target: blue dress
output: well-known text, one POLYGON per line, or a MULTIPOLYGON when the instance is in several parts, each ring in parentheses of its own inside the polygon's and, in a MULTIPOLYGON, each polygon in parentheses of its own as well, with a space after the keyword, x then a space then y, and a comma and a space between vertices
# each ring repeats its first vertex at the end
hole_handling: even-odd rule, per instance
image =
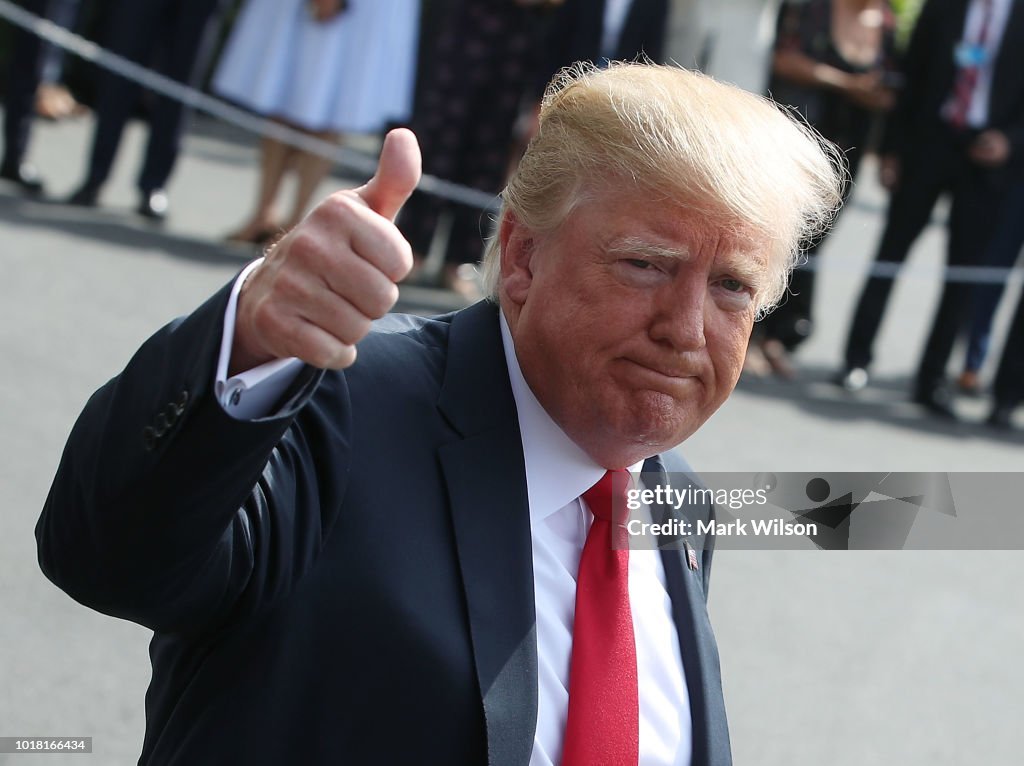
POLYGON ((389 122, 406 122, 411 112, 414 84, 420 0, 351 0, 348 9, 326 22, 315 22, 305 0, 248 0, 240 11, 213 80, 213 89, 219 94, 262 115, 277 118, 310 130, 341 132, 378 132, 389 122))

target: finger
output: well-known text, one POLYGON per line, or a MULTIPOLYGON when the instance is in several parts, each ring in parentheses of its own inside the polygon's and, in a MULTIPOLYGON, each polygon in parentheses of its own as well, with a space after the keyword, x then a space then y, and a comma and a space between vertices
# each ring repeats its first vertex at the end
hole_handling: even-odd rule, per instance
POLYGON ((343 268, 328 268, 319 273, 330 291, 348 301, 363 315, 372 319, 380 318, 393 308, 399 297, 399 292, 394 280, 367 260, 358 257, 347 259, 343 268))
POLYGON ((356 358, 356 348, 354 344, 347 344, 316 324, 302 317, 294 317, 287 328, 287 334, 290 340, 288 356, 293 356, 314 367, 322 369, 343 369, 352 365, 356 358))
POLYGON ((299 314, 301 318, 318 327, 342 344, 354 346, 369 334, 373 322, 347 299, 328 291, 323 291, 312 300, 303 305, 299 314))
POLYGON ((383 145, 376 173, 373 178, 355 191, 373 211, 388 219, 393 220, 404 203, 416 188, 421 175, 421 154, 415 135, 407 129, 395 129, 388 133, 383 145))
POLYGON ((394 224, 374 212, 352 192, 341 192, 328 198, 311 213, 309 218, 311 225, 292 236, 291 249, 312 273, 324 274, 330 284, 335 284, 335 280, 326 276, 333 274, 345 276, 354 259, 366 261, 393 282, 397 282, 406 276, 412 266, 412 248, 394 224))

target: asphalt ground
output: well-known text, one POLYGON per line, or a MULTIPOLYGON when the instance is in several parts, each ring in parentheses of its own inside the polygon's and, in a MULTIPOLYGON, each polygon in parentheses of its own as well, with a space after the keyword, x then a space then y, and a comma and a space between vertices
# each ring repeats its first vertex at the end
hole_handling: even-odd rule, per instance
MULTIPOLYGON (((57 590, 39 573, 32 532, 70 428, 89 394, 120 369, 140 342, 170 318, 187 312, 234 275, 254 253, 219 243, 244 217, 255 194, 256 142, 201 120, 187 140, 170 192, 172 215, 163 228, 149 225, 130 212, 136 203, 132 184, 144 136, 139 126, 131 126, 100 210, 82 210, 47 201, 27 201, 0 187, 0 349, 7 373, 0 377, 0 609, 0 736, 93 736, 93 755, 47 756, 45 763, 128 764, 138 759, 144 726, 143 698, 149 675, 146 629, 91 612, 57 590)), ((1018 730, 1024 684, 1024 613, 1019 592, 1024 570, 1021 551, 931 551, 925 552, 721 551, 716 559, 710 610, 719 640, 736 764, 1019 764, 1018 730)), ((794 384, 773 380, 743 381, 731 400, 682 449, 689 461, 700 471, 1020 471, 1024 463, 1022 432, 1002 436, 978 424, 985 412, 985 401, 960 401, 961 425, 934 421, 905 399, 938 292, 936 278, 909 276, 898 283, 880 336, 874 384, 860 397, 847 396, 827 383, 838 364, 843 332, 880 228, 884 201, 869 168, 825 252, 817 299, 817 332, 798 357, 802 375, 794 384)), ((69 194, 83 173, 90 122, 38 125, 30 157, 48 179, 51 200, 69 194)), ((915 265, 939 266, 944 239, 940 212, 911 255, 915 265)), ((406 288, 402 305, 412 310, 441 311, 458 304, 447 294, 406 288)), ((357 179, 332 178, 323 191, 357 179)), ((19 756, 0 755, 0 764, 21 763, 19 756)), ((999 336, 1006 321, 1005 308, 997 324, 999 336)))

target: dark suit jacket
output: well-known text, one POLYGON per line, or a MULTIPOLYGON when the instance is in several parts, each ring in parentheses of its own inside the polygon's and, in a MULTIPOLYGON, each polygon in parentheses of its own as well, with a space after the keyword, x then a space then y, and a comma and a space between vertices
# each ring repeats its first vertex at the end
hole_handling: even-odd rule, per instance
MULTIPOLYGON (((605 6, 605 0, 565 0, 564 4, 556 9, 545 36, 545 50, 548 56, 539 75, 537 92, 542 93, 547 82, 560 69, 579 61, 598 61, 602 55, 601 47, 605 6)), ((643 53, 656 63, 663 61, 669 0, 633 0, 622 27, 612 59, 619 60, 632 60, 643 53)))
MULTIPOLYGON (((161 330, 140 349, 125 371, 94 395, 74 428, 37 529, 40 561, 46 575, 81 603, 152 628, 153 680, 146 699, 148 724, 141 762, 155 764, 528 764, 537 713, 537 666, 530 527, 521 440, 494 307, 486 302, 437 320, 389 316, 360 345, 358 363, 343 374, 306 370, 285 399, 282 414, 253 422, 234 421, 223 412, 211 390, 227 289, 191 315, 161 330)), ((695 765, 730 763, 718 657, 705 606, 712 552, 705 550, 700 571, 690 571, 678 549, 662 552, 690 692, 695 765)))
MULTIPOLYGON (((885 150, 903 154, 917 150, 929 151, 930 144, 927 138, 940 128, 940 109, 952 92, 957 72, 954 59, 954 49, 962 38, 969 0, 928 0, 921 11, 904 60, 905 86, 888 121, 884 144, 885 150)), ((999 129, 1006 133, 1012 144, 1012 164, 1018 172, 1024 167, 1024 3, 1014 1, 995 63, 987 127, 999 129)))

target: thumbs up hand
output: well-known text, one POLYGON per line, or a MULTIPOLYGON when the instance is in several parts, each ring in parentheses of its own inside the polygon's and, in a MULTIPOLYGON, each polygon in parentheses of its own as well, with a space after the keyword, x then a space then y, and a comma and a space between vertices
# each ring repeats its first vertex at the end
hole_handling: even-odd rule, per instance
POLYGON ((357 342, 369 332, 371 321, 385 315, 398 299, 397 283, 408 274, 413 264, 411 248, 392 221, 420 180, 421 156, 415 136, 409 130, 397 129, 386 136, 375 176, 362 187, 335 193, 321 203, 274 247, 244 283, 239 296, 230 370, 231 375, 279 358, 295 357, 318 368, 343 369, 355 363, 357 342))

